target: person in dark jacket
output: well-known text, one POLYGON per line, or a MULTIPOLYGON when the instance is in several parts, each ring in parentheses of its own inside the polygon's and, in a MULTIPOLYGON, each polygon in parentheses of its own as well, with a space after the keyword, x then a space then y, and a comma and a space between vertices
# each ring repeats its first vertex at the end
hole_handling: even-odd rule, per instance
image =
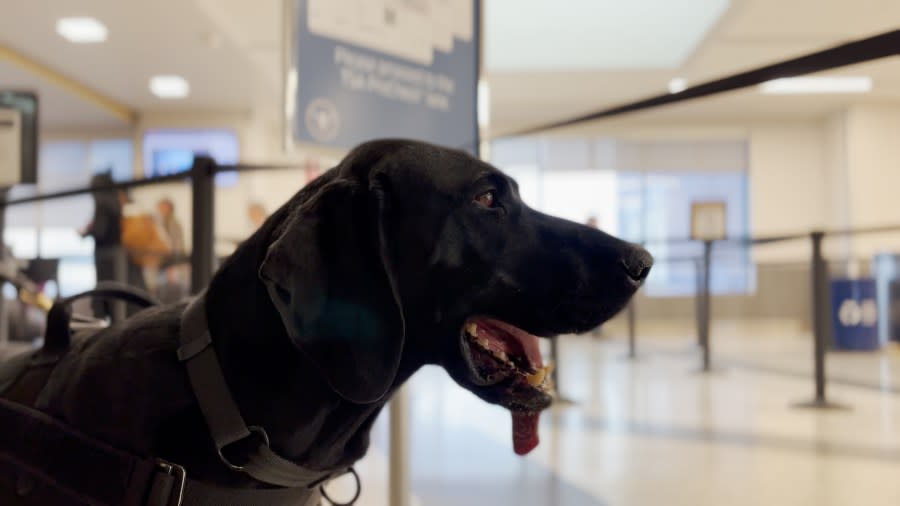
MULTIPOLYGON (((109 188, 114 182, 109 172, 95 174, 90 181, 90 185, 94 190, 92 194, 94 202, 94 212, 92 220, 81 235, 93 237, 95 246, 94 260, 97 281, 112 280, 117 279, 117 258, 123 256, 121 248, 121 233, 122 207, 116 190, 109 188)), ((94 299, 92 307, 96 316, 111 316, 111 309, 108 304, 98 299, 94 299)))

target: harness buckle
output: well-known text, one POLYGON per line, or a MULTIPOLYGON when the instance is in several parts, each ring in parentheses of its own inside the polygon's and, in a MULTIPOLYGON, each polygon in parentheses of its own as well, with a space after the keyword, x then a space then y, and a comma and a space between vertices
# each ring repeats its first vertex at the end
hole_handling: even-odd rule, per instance
MULTIPOLYGON (((250 433, 242 439, 234 442, 233 444, 249 437, 255 433, 262 438, 262 442, 266 447, 270 447, 270 441, 267 433, 261 426, 248 426, 247 428, 250 433)), ((222 448, 218 448, 217 450, 220 460, 231 470, 240 472, 244 471, 245 465, 238 465, 234 464, 227 459, 223 453, 222 448)))
POLYGON ((186 472, 185 468, 177 464, 160 459, 156 459, 156 466, 165 474, 173 477, 175 480, 174 486, 171 492, 167 506, 182 506, 186 482, 186 472))

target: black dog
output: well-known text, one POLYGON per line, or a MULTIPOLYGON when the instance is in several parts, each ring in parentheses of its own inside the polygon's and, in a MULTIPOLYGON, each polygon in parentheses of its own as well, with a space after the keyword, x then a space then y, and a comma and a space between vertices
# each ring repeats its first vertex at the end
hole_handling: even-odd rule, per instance
MULTIPOLYGON (((594 229, 538 213, 521 203, 515 182, 493 167, 463 153, 412 141, 389 140, 366 143, 352 151, 340 164, 297 193, 223 264, 206 293, 206 313, 213 344, 229 387, 248 425, 265 427, 275 451, 297 463, 318 470, 346 468, 366 454, 372 423, 393 392, 424 364, 441 364, 457 383, 487 401, 508 407, 514 414, 515 451, 525 453, 536 444, 535 418, 551 401, 536 338, 588 331, 617 313, 647 276, 652 260, 647 252, 594 229)), ((259 487, 257 482, 221 463, 181 364, 175 354, 184 304, 149 309, 74 346, 58 365, 34 405, 41 410, 108 444, 137 454, 160 457, 183 466, 192 479, 234 487, 259 487)))

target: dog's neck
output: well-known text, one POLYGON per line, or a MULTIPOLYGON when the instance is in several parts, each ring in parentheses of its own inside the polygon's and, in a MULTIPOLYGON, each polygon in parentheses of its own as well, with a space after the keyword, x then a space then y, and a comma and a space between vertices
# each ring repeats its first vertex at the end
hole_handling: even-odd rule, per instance
MULTIPOLYGON (((363 456, 368 448, 370 431, 374 421, 387 399, 368 405, 353 404, 338 396, 327 384, 315 365, 292 344, 270 299, 257 274, 277 224, 288 212, 283 208, 226 261, 214 277, 207 294, 208 324, 229 386, 248 425, 260 425, 268 432, 274 450, 302 465, 316 469, 338 469, 351 464, 363 456)), ((410 372, 398 377, 397 384, 409 377, 410 372)))

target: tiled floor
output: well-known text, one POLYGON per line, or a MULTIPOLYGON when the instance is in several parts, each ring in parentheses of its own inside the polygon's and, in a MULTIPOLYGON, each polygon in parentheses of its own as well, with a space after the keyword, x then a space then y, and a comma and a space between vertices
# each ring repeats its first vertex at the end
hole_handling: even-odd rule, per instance
MULTIPOLYGON (((525 459, 513 455, 508 412, 485 404, 453 383, 441 369, 423 369, 408 385, 413 506, 528 506, 535 505, 680 506, 900 506, 900 348, 894 347, 879 353, 830 353, 828 358, 829 396, 851 408, 837 411, 798 409, 793 404, 812 398, 810 338, 787 329, 718 325, 713 328, 714 374, 699 373, 699 354, 688 329, 654 338, 640 337, 638 361, 626 360, 623 338, 564 338, 561 342, 561 390, 577 403, 553 408, 542 416, 539 448, 525 459)), ((374 429, 372 451, 357 467, 364 485, 360 506, 387 506, 388 461, 387 410, 374 429)), ((336 500, 344 497, 351 485, 344 480, 330 486, 336 500)))
MULTIPOLYGON (((561 345, 561 388, 578 404, 553 408, 541 418, 541 446, 524 460, 512 454, 509 416, 504 410, 486 405, 451 382, 439 368, 421 371, 409 385, 413 504, 429 506, 630 505, 736 505, 897 506, 900 502, 900 393, 896 390, 900 367, 900 353, 895 349, 877 354, 833 354, 829 355, 830 396, 851 406, 847 411, 815 411, 792 406, 811 397, 809 340, 790 336, 722 336, 719 331, 715 359, 720 368, 712 374, 698 373, 698 354, 690 338, 643 339, 639 361, 626 361, 622 339, 566 338, 561 345)), ((387 505, 387 415, 376 426, 372 452, 358 467, 365 486, 361 505, 387 505)))

